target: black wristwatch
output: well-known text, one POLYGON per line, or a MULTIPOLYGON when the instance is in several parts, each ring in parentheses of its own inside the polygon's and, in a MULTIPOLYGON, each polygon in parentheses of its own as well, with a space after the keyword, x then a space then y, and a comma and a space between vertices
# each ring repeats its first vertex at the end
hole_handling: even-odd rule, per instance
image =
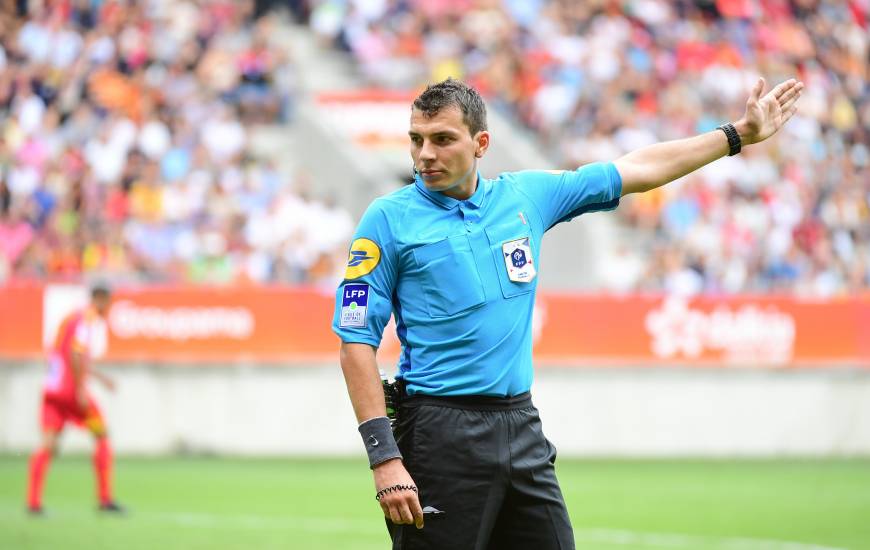
POLYGON ((729 150, 728 156, 732 156, 738 154, 741 150, 741 140, 734 126, 730 122, 716 127, 724 132, 728 140, 729 150))

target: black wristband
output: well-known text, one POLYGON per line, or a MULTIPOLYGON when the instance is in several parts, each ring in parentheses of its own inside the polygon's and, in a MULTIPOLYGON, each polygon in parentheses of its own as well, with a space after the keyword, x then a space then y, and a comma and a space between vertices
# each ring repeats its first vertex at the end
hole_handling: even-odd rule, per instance
POLYGON ((741 140, 734 126, 730 122, 716 127, 724 132, 728 140, 729 150, 728 156, 733 156, 737 154, 741 151, 741 140))
POLYGON ((390 424, 390 420, 386 417, 378 417, 366 421, 359 425, 358 429, 361 435, 369 458, 370 466, 372 469, 379 464, 394 458, 402 458, 393 434, 390 424))

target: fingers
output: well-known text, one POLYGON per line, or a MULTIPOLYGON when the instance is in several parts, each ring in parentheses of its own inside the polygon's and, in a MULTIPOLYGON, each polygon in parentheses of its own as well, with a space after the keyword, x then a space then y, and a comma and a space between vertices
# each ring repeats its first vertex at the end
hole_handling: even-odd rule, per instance
POLYGON ((774 97, 778 99, 785 93, 793 87, 795 81, 794 79, 790 79, 783 82, 776 86, 771 92, 774 97))
POLYGON ((411 524, 415 523, 415 519, 413 516, 406 500, 403 500, 398 507, 400 516, 403 524, 411 524))
POLYGON ((797 82, 794 86, 781 96, 777 101, 779 102, 782 115, 782 120, 781 124, 783 124, 796 112, 796 103, 800 96, 803 89, 803 83, 797 82))
POLYGON ((757 82, 753 88, 750 95, 750 102, 758 102, 760 98, 765 86, 765 82, 764 78, 759 78, 757 82))
POLYGON ((775 98, 780 99, 785 94, 796 90, 799 91, 803 88, 803 83, 799 82, 795 79, 790 79, 781 83, 774 88, 771 92, 775 98))
POLYGON ((391 520, 393 523, 400 524, 404 523, 402 518, 402 514, 396 502, 392 501, 387 501, 387 498, 380 501, 381 507, 385 517, 391 520))
POLYGON ((784 114, 789 109, 797 108, 795 106, 797 101, 801 94, 798 93, 788 98, 785 102, 781 102, 781 108, 784 114))
POLYGON ((391 505, 389 508, 389 516, 392 522, 396 524, 403 524, 404 522, 402 518, 401 514, 397 506, 391 505))
POLYGON ((414 524, 419 528, 423 528, 423 513, 416 493, 407 491, 391 495, 381 500, 380 504, 385 516, 389 518, 394 524, 414 524))
POLYGON ((778 102, 783 106, 790 100, 795 99, 800 96, 803 89, 803 83, 797 82, 795 85, 789 88, 777 97, 778 102))
POLYGON ((389 518, 394 524, 416 524, 419 529, 423 524, 423 515, 417 492, 417 488, 400 460, 386 462, 376 466, 374 470, 375 486, 378 490, 376 495, 385 517, 389 518))
POLYGON ((414 494, 410 504, 413 517, 415 525, 417 529, 422 529, 424 525, 424 518, 422 509, 419 500, 418 496, 414 494))
POLYGON ((791 107, 783 111, 782 116, 782 124, 785 124, 795 113, 797 109, 796 105, 792 105, 791 107))

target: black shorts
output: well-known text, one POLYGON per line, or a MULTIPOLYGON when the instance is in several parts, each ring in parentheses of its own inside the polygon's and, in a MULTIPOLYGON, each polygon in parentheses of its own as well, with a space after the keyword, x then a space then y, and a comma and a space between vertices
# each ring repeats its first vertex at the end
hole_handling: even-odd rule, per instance
POLYGON ((513 398, 411 396, 402 403, 395 431, 405 466, 418 487, 425 525, 421 531, 410 525, 396 525, 387 520, 394 549, 497 550, 526 549, 545 550, 574 548, 573 531, 555 474, 556 449, 543 435, 538 412, 527 393, 513 398))

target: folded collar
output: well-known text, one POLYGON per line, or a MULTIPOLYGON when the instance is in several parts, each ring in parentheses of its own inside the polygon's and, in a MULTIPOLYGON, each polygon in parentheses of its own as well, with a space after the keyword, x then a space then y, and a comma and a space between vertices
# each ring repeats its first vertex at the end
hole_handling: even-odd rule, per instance
POLYGON ((464 203, 472 205, 477 208, 481 207, 488 190, 489 185, 487 180, 481 177, 478 171, 477 176, 478 184, 474 194, 465 201, 461 201, 448 196, 440 192, 429 190, 419 175, 415 175, 415 186, 422 194, 443 208, 450 209, 457 207, 460 203, 464 203))

